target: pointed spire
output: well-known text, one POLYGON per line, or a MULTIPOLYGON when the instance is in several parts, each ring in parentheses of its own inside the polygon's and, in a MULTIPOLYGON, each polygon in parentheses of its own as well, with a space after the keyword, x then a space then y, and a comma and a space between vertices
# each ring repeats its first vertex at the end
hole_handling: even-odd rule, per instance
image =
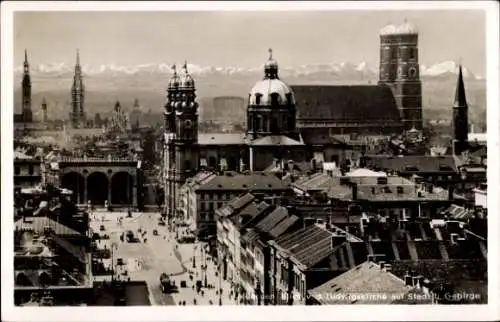
POLYGON ((184 72, 187 74, 188 74, 187 64, 187 60, 185 60, 183 67, 184 72))
POLYGON ((76 51, 76 65, 80 65, 80 61, 79 50, 78 48, 76 51))
POLYGON ((454 107, 467 107, 467 103, 466 96, 465 88, 463 78, 462 66, 460 63, 459 68, 455 98, 454 107))
POLYGON ((26 48, 24 51, 25 56, 25 60, 24 60, 26 64, 28 61, 27 52, 26 48))
POLYGON ((273 51, 270 47, 268 50, 269 56, 269 60, 270 60, 274 59, 272 57, 273 51))
POLYGON ((176 66, 175 62, 171 67, 172 71, 172 72, 174 76, 177 75, 176 66))

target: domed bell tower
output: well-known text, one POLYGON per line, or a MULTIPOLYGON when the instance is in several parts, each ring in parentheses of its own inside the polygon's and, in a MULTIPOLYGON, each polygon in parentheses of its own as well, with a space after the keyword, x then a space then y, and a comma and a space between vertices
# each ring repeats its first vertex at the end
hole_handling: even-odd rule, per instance
POLYGON ((421 130, 423 126, 422 121, 422 89, 420 77, 418 54, 418 32, 416 28, 405 21, 401 26, 388 25, 381 30, 381 50, 379 84, 384 84, 390 86, 393 91, 396 102, 400 112, 401 120, 406 131, 413 128, 421 130))
POLYGON ((176 217, 179 206, 181 186, 185 183, 186 179, 194 175, 197 171, 199 159, 198 152, 198 103, 196 102, 195 87, 194 81, 188 72, 186 62, 183 67, 183 74, 179 78, 174 64, 173 68, 173 75, 168 84, 167 97, 167 101, 165 105, 165 119, 164 150, 163 155, 164 163, 163 167, 165 192, 165 203, 167 215, 171 218, 176 217))
POLYGON ((195 85, 194 81, 188 71, 186 62, 183 67, 183 74, 180 81, 179 88, 179 96, 180 100, 176 106, 176 126, 175 124, 176 134, 175 136, 176 148, 177 181, 184 183, 187 178, 194 175, 198 168, 198 103, 196 102, 195 85))

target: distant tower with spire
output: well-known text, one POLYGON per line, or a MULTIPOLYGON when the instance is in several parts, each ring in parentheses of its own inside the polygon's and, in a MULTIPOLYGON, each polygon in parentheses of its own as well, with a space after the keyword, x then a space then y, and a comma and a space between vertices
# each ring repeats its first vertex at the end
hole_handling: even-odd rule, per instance
POLYGON ((462 66, 460 63, 459 68, 455 96, 453 107, 453 140, 454 154, 459 155, 467 149, 468 143, 468 106, 466 96, 465 88, 463 78, 462 66))
POLYGON ((84 126, 86 117, 85 116, 84 102, 85 94, 85 90, 83 80, 82 72, 80 62, 79 52, 77 49, 76 58, 76 62, 73 82, 71 90, 71 106, 70 119, 72 124, 74 128, 79 128, 84 126))
POLYGON ((22 108, 23 122, 28 123, 33 121, 33 116, 31 106, 32 101, 31 94, 31 82, 29 70, 29 64, 27 55, 27 51, 25 49, 25 54, 23 74, 22 83, 22 104, 23 104, 22 108))
POLYGON ((43 122, 44 123, 48 122, 47 105, 45 97, 43 97, 41 107, 42 112, 43 122))

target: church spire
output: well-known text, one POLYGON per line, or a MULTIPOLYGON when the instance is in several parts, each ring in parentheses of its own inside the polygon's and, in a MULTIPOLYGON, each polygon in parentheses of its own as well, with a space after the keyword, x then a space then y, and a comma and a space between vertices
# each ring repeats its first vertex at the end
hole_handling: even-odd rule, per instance
POLYGON ((467 103, 465 89, 463 78, 462 66, 460 63, 459 68, 457 83, 455 95, 454 107, 467 107, 467 103))

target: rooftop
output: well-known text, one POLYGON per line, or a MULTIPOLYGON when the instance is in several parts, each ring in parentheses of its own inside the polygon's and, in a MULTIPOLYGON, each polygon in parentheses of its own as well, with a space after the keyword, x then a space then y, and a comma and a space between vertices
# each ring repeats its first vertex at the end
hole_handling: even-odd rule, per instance
POLYGON ((251 145, 256 146, 273 146, 277 145, 286 146, 297 146, 304 145, 304 143, 293 139, 283 135, 275 135, 273 136, 267 136, 260 138, 257 139, 251 142, 251 145))
POLYGON ((414 155, 412 156, 399 156, 395 157, 389 156, 367 156, 363 158, 368 168, 380 170, 391 170, 401 172, 456 172, 457 169, 455 160, 453 156, 428 156, 414 155))
POLYGON ((326 230, 315 225, 311 225, 294 232, 278 237, 275 242, 280 248, 300 265, 304 266, 305 269, 313 267, 333 252, 332 238, 332 234, 326 230))
POLYGON ((385 86, 371 85, 343 85, 339 86, 325 85, 299 85, 301 86, 291 86, 296 98, 297 114, 297 119, 299 123, 305 121, 327 122, 331 121, 338 122, 359 122, 363 123, 376 122, 382 122, 389 123, 391 122, 400 123, 400 117, 394 97, 389 87, 385 86))
POLYGON ((77 237, 83 236, 78 232, 58 222, 47 217, 43 216, 44 217, 27 217, 19 219, 15 223, 15 229, 21 231, 31 231, 35 232, 39 234, 43 234, 46 229, 51 229, 56 235, 60 236, 77 237))
POLYGON ((244 145, 248 144, 247 138, 246 138, 244 133, 198 133, 198 144, 201 145, 244 145))
POLYGON ((290 189, 280 179, 273 175, 264 173, 241 174, 230 172, 228 172, 223 175, 219 175, 207 182, 201 185, 197 190, 255 190, 259 191, 266 190, 270 191, 273 190, 285 190, 290 189))
POLYGON ((407 294, 411 291, 410 287, 405 285, 404 281, 393 274, 384 270, 377 264, 370 262, 365 262, 317 287, 309 291, 309 294, 319 301, 322 305, 343 304, 389 304, 393 303, 393 296, 403 296, 407 294), (336 294, 342 296, 334 296, 336 294))

